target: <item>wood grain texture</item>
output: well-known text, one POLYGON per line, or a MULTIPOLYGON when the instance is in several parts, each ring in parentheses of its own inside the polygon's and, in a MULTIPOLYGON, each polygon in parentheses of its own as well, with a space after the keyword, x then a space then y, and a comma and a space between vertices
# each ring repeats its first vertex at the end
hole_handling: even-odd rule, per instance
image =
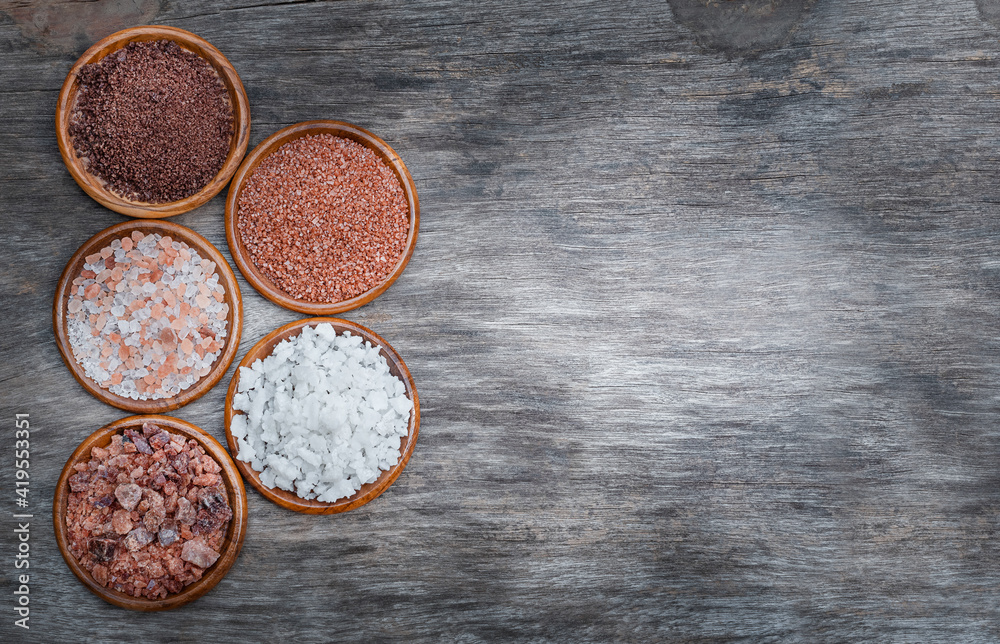
MULTIPOLYGON (((660 0, 517 2, 265 2, 162 2, 149 22, 186 28, 217 46, 239 72, 251 100, 251 146, 286 125, 312 119, 342 119, 377 133, 405 159, 422 202, 420 238, 407 270, 382 297, 344 316, 377 331, 404 357, 421 395, 421 436, 406 470, 385 494, 356 511, 322 518, 290 512, 249 491, 249 528, 240 559, 210 594, 173 614, 136 616, 107 605, 81 588, 61 559, 45 520, 32 525, 32 632, 13 628, 10 610, 0 614, 0 641, 59 641, 67 632, 99 641, 453 641, 990 642, 1000 639, 1000 333, 1000 186, 995 178, 1000 142, 1000 13, 994 0, 774 1, 776 25, 761 2, 747 1, 753 20, 741 21, 728 2, 660 0)), ((60 270, 82 241, 121 218, 88 199, 62 166, 51 125, 60 83, 89 40, 67 50, 74 33, 100 35, 98 27, 40 30, 25 3, 0 2, 0 245, 0 297, 7 332, 0 334, 0 423, 5 422, 0 457, 11 463, 13 415, 32 414, 32 510, 45 517, 60 467, 79 440, 120 414, 80 391, 58 356, 47 315, 60 270)), ((240 356, 269 331, 300 316, 270 303, 241 281, 246 313, 240 356)), ((225 250, 222 195, 175 219, 225 250)), ((174 414, 221 438, 225 388, 219 387, 174 414)), ((0 562, 0 594, 12 598, 14 569, 0 562)), ((0 558, 13 556, 13 532, 0 531, 0 558)), ((13 487, 11 470, 3 468, 3 490, 13 487)))

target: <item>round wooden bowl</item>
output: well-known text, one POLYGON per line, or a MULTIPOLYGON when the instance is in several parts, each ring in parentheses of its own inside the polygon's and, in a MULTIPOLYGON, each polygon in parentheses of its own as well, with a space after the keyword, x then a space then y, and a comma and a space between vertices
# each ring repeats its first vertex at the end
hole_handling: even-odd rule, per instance
POLYGON ((59 549, 72 572, 89 590, 109 603, 132 610, 147 611, 169 610, 186 604, 204 595, 226 575, 238 556, 246 534, 247 522, 247 497, 245 487, 229 455, 221 444, 199 427, 182 420, 165 416, 148 415, 127 417, 111 423, 93 433, 80 444, 67 461, 57 482, 53 505, 54 530, 59 549), (68 479, 75 473, 74 464, 90 461, 92 447, 105 447, 110 444, 112 435, 121 433, 128 428, 139 430, 144 422, 152 422, 172 433, 181 434, 198 442, 221 466, 229 505, 233 513, 218 559, 204 574, 202 578, 185 587, 179 592, 157 600, 138 598, 100 585, 70 552, 65 517, 70 493, 68 479))
POLYGON ((68 262, 58 283, 53 306, 53 323, 57 346, 67 366, 76 380, 90 393, 102 401, 124 410, 140 413, 160 413, 176 409, 204 395, 220 380, 235 357, 242 332, 242 300, 235 275, 222 254, 207 240, 190 229, 167 221, 147 220, 130 220, 110 227, 100 232, 84 243, 68 262), (73 354, 68 335, 67 308, 74 279, 82 272, 86 257, 109 245, 113 239, 130 235, 135 229, 145 234, 157 233, 184 242, 201 256, 215 262, 219 280, 225 291, 225 300, 229 307, 227 322, 228 334, 222 352, 209 373, 189 388, 172 397, 152 400, 135 400, 112 393, 88 376, 73 354))
POLYGON ((419 225, 419 202, 412 178, 399 155, 381 139, 367 130, 348 123, 326 120, 318 120, 299 123, 277 131, 259 144, 245 159, 233 178, 226 201, 225 218, 227 240, 233 259, 246 280, 266 298, 283 307, 311 315, 330 315, 355 309, 373 300, 386 290, 401 274, 408 263, 415 248, 419 225), (405 193, 409 210, 409 229, 404 252, 387 278, 371 289, 355 297, 337 302, 312 302, 294 298, 276 286, 253 262, 243 243, 237 226, 239 197, 246 182, 260 163, 284 144, 304 136, 327 134, 352 140, 374 151, 395 174, 405 193))
MULTIPOLYGON (((258 359, 265 359, 281 341, 298 335, 304 327, 317 325, 326 322, 331 324, 339 335, 347 331, 379 347, 381 355, 386 359, 390 372, 404 383, 406 394, 413 402, 407 435, 401 439, 399 462, 387 471, 383 471, 375 482, 363 485, 354 495, 329 503, 304 499, 288 491, 266 487, 262 482, 258 473, 251 468, 249 463, 234 458, 237 467, 247 481, 263 495, 280 506, 299 512, 310 514, 334 514, 358 508, 379 496, 397 479, 409 461, 418 435, 420 420, 419 401, 414 381, 402 358, 384 339, 365 327, 343 319, 328 317, 318 317, 299 320, 280 327, 263 338, 249 351, 239 366, 248 367, 258 359)), ((233 415, 243 413, 233 410, 233 400, 239 381, 240 371, 237 367, 231 381, 226 398, 225 413, 225 429, 228 448, 233 455, 238 454, 237 444, 230 430, 233 415)))
POLYGON ((55 121, 58 146, 64 162, 73 178, 86 193, 106 207, 122 214, 142 218, 165 218, 189 211, 207 202, 222 190, 235 172, 248 148, 250 125, 250 110, 246 92, 235 69, 219 50, 203 39, 185 30, 164 26, 139 26, 120 31, 101 40, 89 48, 72 67, 64 82, 58 99, 55 121), (78 75, 84 65, 95 63, 133 41, 173 40, 182 47, 198 55, 213 66, 228 91, 234 118, 234 132, 230 145, 229 153, 221 170, 209 183, 196 193, 178 201, 156 204, 128 200, 109 190, 101 180, 86 170, 74 147, 69 134, 69 126, 79 90, 78 75))

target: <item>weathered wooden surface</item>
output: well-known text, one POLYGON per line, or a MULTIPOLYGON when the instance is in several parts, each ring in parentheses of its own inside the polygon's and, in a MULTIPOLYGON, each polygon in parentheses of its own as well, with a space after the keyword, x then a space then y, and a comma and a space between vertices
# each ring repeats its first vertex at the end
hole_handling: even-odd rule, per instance
MULTIPOLYGON (((16 2, 0 1, 0 292, 5 331, 0 337, 0 482, 0 641, 553 641, 996 641, 1000 636, 1000 188, 995 178, 1000 140, 1000 1, 780 0, 624 0, 620 2, 253 2, 16 2), (251 490, 249 532, 241 557, 225 580, 198 602, 172 614, 138 615, 105 604, 78 584, 57 553, 48 516, 58 470, 82 437, 123 414, 89 397, 73 380, 55 349, 48 312, 61 267, 85 239, 122 218, 85 197, 62 165, 51 126, 58 88, 77 55, 109 31, 146 22, 191 29, 220 48, 238 69, 251 97, 253 145, 284 125, 317 117, 351 121, 379 134, 403 156, 416 183, 422 206, 421 236, 408 270, 380 299, 345 316, 373 328, 400 351, 418 384, 423 414, 420 438, 406 472, 382 498, 346 515, 318 517, 286 512, 251 490), (31 632, 13 628, 13 414, 32 414, 31 632)), ((243 283, 247 311, 242 353, 267 332, 299 316, 268 303, 243 283)), ((174 414, 222 437, 224 384, 174 414)), ((195 212, 175 218, 225 249, 221 195, 195 212)))

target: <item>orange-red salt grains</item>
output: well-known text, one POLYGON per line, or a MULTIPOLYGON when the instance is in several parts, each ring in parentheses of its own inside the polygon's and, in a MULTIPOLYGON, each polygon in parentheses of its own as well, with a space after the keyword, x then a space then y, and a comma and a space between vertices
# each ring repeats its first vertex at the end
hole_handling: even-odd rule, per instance
POLYGON ((409 208, 403 188, 393 171, 369 148, 348 139, 320 133, 290 141, 263 160, 250 177, 242 190, 238 207, 237 227, 243 244, 255 265, 279 288, 295 298, 313 302, 337 302, 355 297, 375 287, 389 276, 402 257, 409 229, 409 208))

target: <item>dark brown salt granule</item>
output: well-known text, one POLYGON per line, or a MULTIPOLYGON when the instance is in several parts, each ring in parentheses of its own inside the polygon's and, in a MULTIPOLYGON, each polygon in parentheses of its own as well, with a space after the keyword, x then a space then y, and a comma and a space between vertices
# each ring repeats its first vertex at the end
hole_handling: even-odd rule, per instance
POLYGON ((280 289, 294 298, 312 302, 338 302, 355 297, 375 287, 389 276, 404 253, 409 227, 409 208, 405 193, 397 177, 375 152, 352 140, 327 134, 302 137, 285 144, 261 162, 244 185, 239 199, 237 225, 241 240, 253 263, 280 289))
POLYGON ((204 187, 221 169, 228 154, 234 128, 233 111, 226 88, 213 68, 206 60, 168 40, 131 43, 94 64, 83 66, 78 77, 80 86, 69 130, 75 148, 91 173, 104 181, 110 190, 128 200, 152 203, 172 202, 194 194, 204 187))

